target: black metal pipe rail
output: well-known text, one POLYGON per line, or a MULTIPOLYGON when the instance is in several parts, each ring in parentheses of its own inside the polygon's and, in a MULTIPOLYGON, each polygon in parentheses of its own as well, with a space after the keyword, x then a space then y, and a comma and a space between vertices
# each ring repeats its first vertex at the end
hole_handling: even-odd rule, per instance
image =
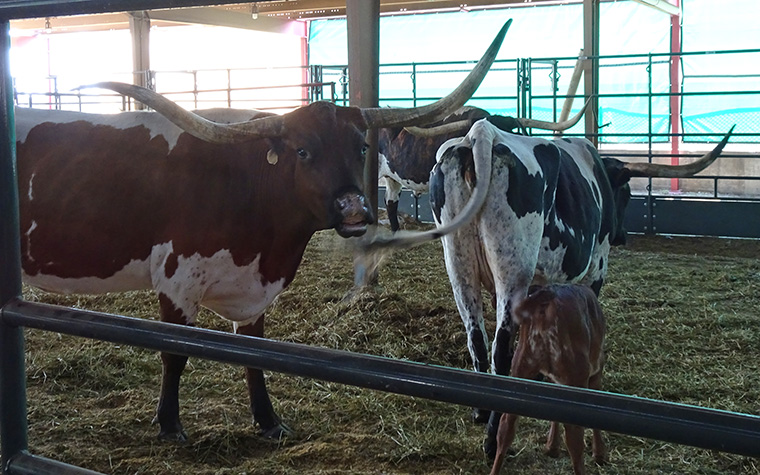
POLYGON ((100 475, 100 473, 44 457, 33 455, 25 451, 22 451, 11 458, 7 464, 7 472, 17 475, 100 475))
POLYGON ((28 302, 16 298, 2 309, 2 322, 8 325, 22 326, 208 359, 406 395, 575 424, 626 434, 755 457, 760 456, 760 417, 756 416, 550 384, 386 358, 238 335, 222 332, 28 302))

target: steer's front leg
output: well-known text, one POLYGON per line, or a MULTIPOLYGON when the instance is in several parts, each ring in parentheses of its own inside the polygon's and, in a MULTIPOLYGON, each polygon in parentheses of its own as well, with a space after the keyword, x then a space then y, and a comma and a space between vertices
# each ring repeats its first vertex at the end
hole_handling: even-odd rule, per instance
MULTIPOLYGON (((160 423, 159 439, 183 442, 187 441, 187 436, 179 419, 179 389, 180 379, 187 362, 187 356, 178 355, 162 352, 161 356, 162 364, 162 378, 161 389, 156 414, 153 423, 160 423)), ((175 306, 173 302, 164 294, 159 294, 160 313, 161 321, 169 323, 185 325, 190 324, 191 319, 175 306)))
MULTIPOLYGON (((267 438, 278 439, 288 436, 292 434, 292 430, 284 424, 275 412, 268 394, 264 377, 262 370, 256 368, 246 367, 245 372, 250 399, 250 406, 254 422, 258 424, 262 431, 261 434, 267 438)), ((263 338, 264 334, 264 317, 262 314, 255 323, 243 325, 236 325, 235 330, 237 334, 263 338)))

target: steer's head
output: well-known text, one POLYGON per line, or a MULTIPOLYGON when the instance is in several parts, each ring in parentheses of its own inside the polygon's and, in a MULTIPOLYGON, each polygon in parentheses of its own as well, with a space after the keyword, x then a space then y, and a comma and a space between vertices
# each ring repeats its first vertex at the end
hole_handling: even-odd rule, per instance
POLYGON ((681 165, 669 165, 650 163, 631 163, 607 157, 602 158, 603 164, 613 192, 615 216, 610 243, 614 245, 625 244, 626 234, 623 223, 626 208, 631 197, 629 181, 633 177, 687 178, 693 176, 706 168, 718 158, 733 132, 734 126, 729 131, 719 143, 712 150, 701 157, 689 163, 681 165))
POLYGON ((361 236, 365 233, 368 225, 374 223, 375 219, 364 193, 365 188, 363 178, 366 154, 368 147, 365 141, 366 125, 359 109, 340 107, 328 102, 315 102, 283 116, 283 133, 278 137, 268 139, 271 146, 270 153, 294 162, 293 182, 286 185, 299 197, 298 201, 306 206, 311 214, 323 228, 334 228, 343 237, 361 236))

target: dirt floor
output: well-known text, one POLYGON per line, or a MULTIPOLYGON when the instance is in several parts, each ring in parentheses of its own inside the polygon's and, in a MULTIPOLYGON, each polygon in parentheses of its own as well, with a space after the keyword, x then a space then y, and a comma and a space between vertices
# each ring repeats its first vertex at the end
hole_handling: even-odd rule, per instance
MULTIPOLYGON (((471 408, 451 405, 280 374, 266 375, 276 410, 296 434, 280 442, 261 439, 251 422, 242 368, 192 359, 181 382, 181 417, 191 440, 184 444, 161 442, 151 421, 157 403, 161 362, 155 352, 27 329, 30 451, 108 474, 480 474, 489 471, 481 446, 485 428, 470 421, 471 408)), ((760 241, 632 236, 628 245, 612 251, 609 278, 600 297, 608 319, 607 363, 603 387, 608 391, 760 415, 760 328, 760 241)), ((379 287, 350 301, 343 300, 353 285, 352 256, 345 242, 332 232, 321 232, 312 240, 297 278, 267 313, 267 333, 270 338, 453 367, 470 368, 465 335, 452 298, 439 242, 396 254, 381 266, 379 287)), ((598 468, 588 455, 586 462, 590 474, 760 474, 760 460, 639 438, 608 433, 609 464, 598 468)), ((572 472, 568 456, 552 459, 541 454, 548 422, 521 418, 515 443, 517 454, 506 463, 503 473, 563 474, 572 472)), ((56 296, 26 288, 26 298, 146 318, 155 318, 158 308, 152 295, 146 292, 99 296, 56 296)), ((206 311, 200 321, 201 326, 229 331, 230 324, 206 311)))

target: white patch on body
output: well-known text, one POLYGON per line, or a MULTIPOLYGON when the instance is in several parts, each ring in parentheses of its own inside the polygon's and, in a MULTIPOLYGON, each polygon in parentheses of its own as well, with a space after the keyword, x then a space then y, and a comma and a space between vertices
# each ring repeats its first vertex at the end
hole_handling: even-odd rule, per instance
MULTIPOLYGON (((194 323, 200 305, 207 307, 221 316, 238 324, 254 323, 267 307, 285 287, 284 278, 272 283, 263 283, 259 269, 260 255, 245 267, 236 265, 229 250, 221 250, 209 257, 203 257, 197 254, 188 257, 178 256, 176 270, 167 277, 166 264, 173 251, 172 242, 155 245, 148 260, 134 260, 109 278, 86 277, 73 279, 41 274, 33 276, 24 275, 25 282, 50 292, 98 294, 109 292, 152 289, 167 296, 184 315, 189 323, 194 323)), ((32 228, 26 233, 27 237, 37 224, 33 223, 32 228)))
POLYGON ((429 182, 418 183, 400 176, 395 172, 390 169, 387 159, 383 154, 378 154, 379 161, 378 170, 379 182, 386 185, 385 201, 399 201, 401 191, 402 187, 410 190, 414 195, 418 197, 429 190, 429 182))
POLYGON ((188 323, 193 323, 199 304, 240 325, 254 322, 285 287, 284 278, 272 283, 263 283, 259 269, 260 256, 247 266, 236 266, 229 250, 221 250, 209 257, 202 257, 198 253, 188 257, 180 256, 177 260, 178 266, 172 275, 167 276, 165 268, 167 260, 173 253, 172 243, 166 243, 154 247, 151 259, 151 273, 155 290, 166 295, 189 319, 188 323))

